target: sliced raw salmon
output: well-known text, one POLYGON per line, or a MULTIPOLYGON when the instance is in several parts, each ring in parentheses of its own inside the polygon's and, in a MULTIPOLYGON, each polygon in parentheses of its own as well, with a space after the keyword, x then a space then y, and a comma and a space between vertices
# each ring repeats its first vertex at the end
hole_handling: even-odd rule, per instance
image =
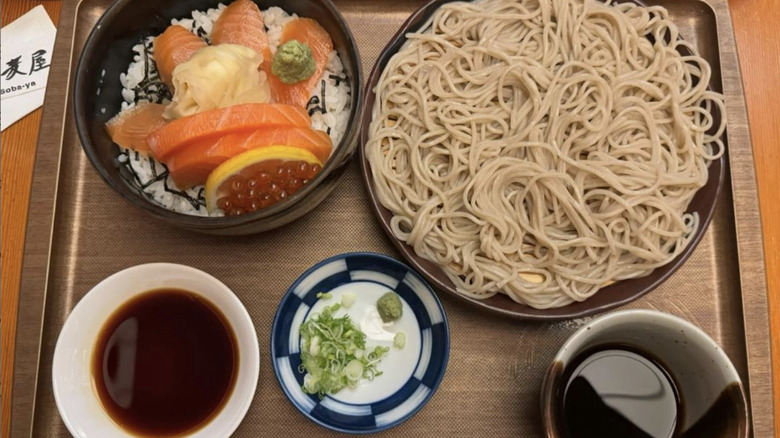
POLYGON ((186 188, 205 183, 210 173, 222 163, 246 151, 267 146, 282 145, 295 147, 306 150, 323 163, 329 158, 332 147, 331 138, 324 132, 305 127, 287 127, 265 128, 226 135, 220 138, 193 142, 173 153, 166 162, 171 175, 179 188, 186 188))
POLYGON ((297 18, 286 23, 282 31, 280 45, 292 40, 307 44, 311 49, 315 61, 316 69, 314 74, 308 79, 292 84, 285 84, 272 74, 268 74, 273 100, 277 102, 301 107, 305 107, 311 95, 311 90, 319 81, 326 67, 329 55, 333 48, 333 43, 327 31, 318 24, 315 20, 307 18, 297 18))
POLYGON ((175 67, 184 62, 188 61, 197 51, 206 46, 204 41, 179 25, 171 25, 160 35, 154 39, 154 56, 158 71, 162 80, 172 89, 172 78, 175 67))
POLYGON ((151 103, 143 103, 120 112, 106 123, 105 127, 113 142, 124 148, 129 148, 142 153, 149 154, 150 150, 145 140, 150 134, 165 125, 168 121, 163 117, 164 105, 151 103))
POLYGON ((252 0, 236 0, 225 9, 215 23, 212 30, 211 37, 212 44, 220 44, 225 43, 242 45, 251 48, 263 56, 263 62, 260 66, 270 65, 272 57, 262 15, 257 5, 252 0))
POLYGON ((288 105, 252 103, 232 106, 205 111, 194 115, 173 120, 147 137, 146 142, 156 158, 164 162, 175 152, 180 148, 194 141, 213 140, 229 134, 245 131, 253 131, 258 129, 285 126, 310 127, 311 120, 305 109, 288 105))

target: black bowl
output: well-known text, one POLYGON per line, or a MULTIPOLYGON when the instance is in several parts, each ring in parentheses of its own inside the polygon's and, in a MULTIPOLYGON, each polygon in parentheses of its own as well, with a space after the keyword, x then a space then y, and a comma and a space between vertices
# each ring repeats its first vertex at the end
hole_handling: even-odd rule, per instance
POLYGON ((345 21, 330 0, 288 0, 283 3, 272 0, 254 0, 262 10, 277 5, 289 13, 315 19, 329 32, 349 78, 351 89, 349 123, 340 144, 334 146, 334 152, 319 174, 308 184, 287 199, 268 208, 239 216, 225 217, 200 217, 171 211, 147 198, 133 182, 133 175, 116 160, 120 149, 110 139, 104 128, 105 123, 119 111, 122 99, 119 76, 133 60, 132 47, 140 42, 143 37, 161 34, 174 18, 189 18, 192 10, 204 10, 217 7, 219 0, 164 1, 160 0, 117 0, 107 9, 90 34, 81 53, 75 79, 74 109, 77 128, 83 148, 96 170, 110 186, 132 204, 144 210, 152 216, 172 225, 207 234, 237 235, 261 232, 286 224, 300 217, 318 205, 336 187, 337 181, 355 151, 358 137, 362 76, 360 57, 355 41, 345 21))

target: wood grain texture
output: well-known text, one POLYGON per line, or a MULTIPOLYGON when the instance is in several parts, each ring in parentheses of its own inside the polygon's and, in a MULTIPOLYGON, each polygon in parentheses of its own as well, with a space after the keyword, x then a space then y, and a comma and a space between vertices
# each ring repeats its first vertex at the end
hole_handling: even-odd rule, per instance
MULTIPOLYGON (((780 400, 780 188, 780 128, 777 124, 780 119, 780 28, 776 27, 780 19, 780 0, 729 0, 743 78, 755 158, 764 237, 771 315, 775 400, 780 400)), ((41 112, 38 110, 6 130, 0 137, 2 155, 0 159, 2 175, 1 217, 2 239, 2 385, 2 436, 7 436, 10 429, 10 401, 18 294, 30 184, 41 112)), ((42 4, 56 24, 62 7, 61 2, 56 0, 12 0, 3 2, 0 12, 0 23, 5 25, 35 6, 42 4)), ((776 429, 780 432, 780 414, 775 414, 776 429)))
MULTIPOLYGON (((2 242, 2 251, 0 255, 1 272, 0 291, 2 304, 0 311, 0 342, 2 346, 1 360, 0 393, 4 401, 2 405, 2 436, 6 437, 10 434, 11 390, 19 288, 31 181, 39 127, 42 115, 42 109, 38 109, 8 128, 0 134, 0 177, 2 184, 0 199, 0 238, 2 242)), ((14 0, 4 2, 0 11, 0 23, 4 26, 38 5, 43 5, 52 20, 56 25, 63 4, 57 0, 14 0)))
MULTIPOLYGON (((753 146, 764 238, 773 354, 773 373, 775 400, 780 400, 780 189, 780 92, 780 3, 776 0, 729 0, 746 99, 753 146)), ((780 431, 780 414, 776 405, 775 429, 780 431)))

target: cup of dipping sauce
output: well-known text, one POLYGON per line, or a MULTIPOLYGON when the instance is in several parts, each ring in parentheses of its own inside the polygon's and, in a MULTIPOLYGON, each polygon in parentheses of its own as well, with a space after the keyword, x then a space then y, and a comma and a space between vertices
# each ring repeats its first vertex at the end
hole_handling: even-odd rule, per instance
POLYGON ((645 310, 626 310, 605 315, 580 328, 560 349, 548 371, 542 386, 541 405, 544 432, 547 438, 620 437, 625 438, 747 438, 749 433, 748 409, 742 383, 732 363, 717 343, 699 328, 680 318, 660 312, 645 310))
POLYGON ((214 277, 191 267, 172 264, 147 264, 133 267, 114 274, 97 285, 76 305, 60 333, 53 360, 53 380, 55 400, 63 421, 75 437, 167 437, 218 438, 230 436, 242 420, 253 398, 259 373, 259 349, 253 324, 246 310, 234 294, 214 277))

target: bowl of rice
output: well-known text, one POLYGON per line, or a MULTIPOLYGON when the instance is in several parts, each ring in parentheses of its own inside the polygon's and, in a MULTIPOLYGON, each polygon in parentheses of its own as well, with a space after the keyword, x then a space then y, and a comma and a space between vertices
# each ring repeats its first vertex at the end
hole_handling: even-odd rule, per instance
POLYGON ((329 138, 332 145, 330 155, 317 173, 298 190, 270 206, 234 216, 206 208, 206 198, 203 184, 181 190, 174 182, 166 165, 138 151, 115 144, 107 132, 106 123, 123 111, 145 104, 169 104, 172 95, 160 78, 154 58, 154 40, 170 26, 178 25, 209 44, 214 24, 232 1, 198 0, 183 2, 162 2, 151 0, 117 0, 107 9, 90 34, 81 53, 75 77, 74 110, 77 128, 84 151, 101 177, 127 201, 166 223, 201 233, 231 235, 257 233, 284 225, 302 216, 320 203, 335 189, 338 180, 356 149, 359 124, 362 76, 358 49, 347 23, 330 0, 293 0, 279 4, 273 1, 254 1, 261 13, 270 48, 275 51, 279 46, 285 24, 300 17, 315 20, 331 37, 332 47, 319 80, 310 87, 309 101, 299 111, 308 113, 312 129, 329 138))

